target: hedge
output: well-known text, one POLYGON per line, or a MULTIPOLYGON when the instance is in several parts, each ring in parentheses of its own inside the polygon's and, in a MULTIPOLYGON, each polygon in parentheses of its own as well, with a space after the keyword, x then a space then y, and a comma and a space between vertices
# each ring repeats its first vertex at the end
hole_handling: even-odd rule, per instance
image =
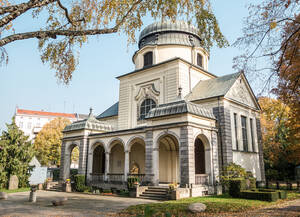
POLYGON ((83 192, 86 188, 85 183, 85 176, 83 175, 76 175, 74 176, 75 180, 75 190, 79 192, 83 192))
POLYGON ((279 199, 279 192, 275 191, 271 192, 261 191, 259 191, 244 190, 240 192, 240 197, 242 198, 249 199, 253 199, 265 201, 275 201, 279 199))
POLYGON ((243 178, 236 178, 234 179, 230 179, 229 182, 229 195, 231 195, 233 197, 239 197, 242 190, 246 190, 246 180, 243 178))

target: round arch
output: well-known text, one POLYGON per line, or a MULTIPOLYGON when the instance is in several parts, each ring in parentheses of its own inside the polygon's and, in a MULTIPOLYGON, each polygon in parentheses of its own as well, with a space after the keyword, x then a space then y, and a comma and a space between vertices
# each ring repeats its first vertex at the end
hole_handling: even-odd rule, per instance
POLYGON ((107 152, 108 152, 110 153, 113 147, 114 146, 118 144, 121 144, 124 150, 125 150, 125 144, 123 140, 121 138, 117 137, 116 138, 112 138, 107 144, 107 150, 106 148, 107 152))
POLYGON ((169 131, 164 131, 157 135, 154 141, 154 147, 152 148, 157 149, 159 149, 159 143, 158 143, 161 138, 165 136, 168 136, 169 135, 174 137, 178 143, 179 148, 180 146, 180 141, 179 137, 175 132, 171 131, 167 130, 169 131))
POLYGON ((164 132, 158 135, 156 140, 155 142, 155 146, 159 152, 158 160, 159 176, 159 182, 162 183, 174 183, 174 182, 178 183, 180 179, 180 171, 179 150, 179 140, 176 134, 170 131, 166 132, 168 133, 164 132))
POLYGON ((195 184, 202 184, 206 183, 206 181, 204 177, 208 175, 211 175, 212 173, 211 169, 213 168, 212 165, 212 156, 209 139, 202 133, 197 135, 196 135, 194 139, 194 155, 195 175, 195 184))
POLYGON ((101 140, 98 140, 94 141, 90 147, 89 153, 94 153, 92 152, 96 149, 95 148, 100 145, 104 148, 105 152, 107 152, 107 147, 106 147, 104 142, 101 140))
POLYGON ((142 136, 132 136, 128 141, 126 147, 127 145, 127 151, 129 151, 129 173, 132 174, 145 174, 145 149, 145 144, 144 137, 142 136))
POLYGON ((130 153, 131 148, 135 141, 143 141, 141 142, 144 146, 145 144, 145 138, 143 136, 137 135, 139 136, 133 136, 127 141, 125 151, 129 151, 130 153))

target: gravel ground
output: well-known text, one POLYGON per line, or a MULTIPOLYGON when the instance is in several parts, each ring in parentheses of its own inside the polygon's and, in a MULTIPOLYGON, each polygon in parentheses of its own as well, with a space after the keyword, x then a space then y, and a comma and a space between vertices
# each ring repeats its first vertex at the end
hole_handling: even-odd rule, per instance
POLYGON ((109 216, 114 216, 120 211, 132 205, 152 203, 157 201, 133 198, 121 197, 107 196, 93 195, 74 193, 57 192, 47 191, 37 191, 37 203, 32 203, 28 202, 29 196, 29 192, 24 192, 14 193, 8 194, 8 200, 0 200, 0 216, 47 216, 109 216), (67 197, 68 199, 65 205, 61 206, 54 207, 51 202, 53 199, 62 198, 67 197))

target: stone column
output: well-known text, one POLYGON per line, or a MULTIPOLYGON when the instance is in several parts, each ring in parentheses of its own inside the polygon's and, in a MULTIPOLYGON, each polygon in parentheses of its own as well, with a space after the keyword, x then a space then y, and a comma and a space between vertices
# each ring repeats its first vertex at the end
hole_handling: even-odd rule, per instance
POLYGON ((185 126, 180 128, 180 145, 179 149, 180 163, 180 184, 183 188, 187 185, 194 184, 195 182, 195 170, 194 149, 194 142, 192 128, 187 126, 185 126))
POLYGON ((61 151, 61 156, 60 173, 59 178, 60 182, 65 182, 66 179, 69 178, 70 170, 70 154, 68 149, 67 151, 66 142, 64 141, 62 142, 61 151))
POLYGON ((87 170, 86 165, 87 167, 87 160, 88 144, 88 138, 85 136, 82 140, 81 138, 80 144, 79 151, 80 149, 79 157, 79 161, 78 174, 85 175, 86 175, 87 170))
POLYGON ((110 171, 109 172, 110 168, 110 152, 105 152, 105 180, 108 181, 108 175, 107 175, 110 171))
POLYGON ((92 179, 91 175, 93 171, 93 153, 92 151, 88 153, 88 157, 87 162, 88 160, 87 171, 87 181, 89 184, 92 180, 92 179))
POLYGON ((219 163, 221 169, 224 165, 233 162, 232 141, 231 124, 230 111, 222 106, 218 107, 213 108, 213 112, 215 116, 217 119, 217 125, 219 132, 219 163))
POLYGON ((154 180, 153 161, 153 131, 147 131, 145 137, 145 181, 149 183, 150 184, 154 185, 155 181, 154 180))
POLYGON ((152 163, 153 161, 153 184, 155 185, 159 185, 159 148, 153 148, 152 151, 153 159, 152 163))
POLYGON ((129 172, 129 153, 131 153, 127 150, 126 152, 125 150, 125 155, 124 170, 124 182, 127 182, 127 176, 129 172))
POLYGON ((211 140, 212 154, 212 158, 213 166, 212 164, 213 169, 213 173, 212 175, 213 177, 212 184, 215 184, 216 181, 220 182, 219 181, 219 175, 220 177, 219 168, 219 164, 218 147, 218 138, 217 133, 216 131, 212 131, 211 140))
POLYGON ((258 118, 256 118, 256 124, 257 136, 258 148, 259 156, 259 160, 261 175, 261 181, 264 182, 266 181, 265 176, 264 160, 263 155, 262 139, 261 126, 260 119, 258 118))

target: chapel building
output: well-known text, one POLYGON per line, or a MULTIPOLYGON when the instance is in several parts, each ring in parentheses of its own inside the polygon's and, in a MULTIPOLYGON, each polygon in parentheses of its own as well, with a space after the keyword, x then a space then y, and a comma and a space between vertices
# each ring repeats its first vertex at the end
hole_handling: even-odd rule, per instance
POLYGON ((61 153, 60 179, 64 180, 70 176, 70 155, 73 148, 78 145, 80 151, 79 164, 79 174, 86 175, 87 184, 105 187, 113 186, 121 188, 126 186, 127 176, 139 176, 142 185, 151 185, 156 186, 171 183, 178 183, 181 187, 194 189, 192 196, 198 196, 208 192, 216 192, 215 188, 218 184, 221 168, 231 162, 237 163, 253 173, 258 181, 265 181, 260 123, 260 107, 243 72, 218 77, 208 71, 209 54, 201 45, 201 39, 196 28, 182 21, 176 22, 157 22, 148 26, 141 32, 138 43, 138 49, 131 59, 135 65, 135 71, 116 77, 120 81, 119 92, 119 101, 99 115, 95 117, 91 111, 87 119, 75 122, 65 128, 61 153))

